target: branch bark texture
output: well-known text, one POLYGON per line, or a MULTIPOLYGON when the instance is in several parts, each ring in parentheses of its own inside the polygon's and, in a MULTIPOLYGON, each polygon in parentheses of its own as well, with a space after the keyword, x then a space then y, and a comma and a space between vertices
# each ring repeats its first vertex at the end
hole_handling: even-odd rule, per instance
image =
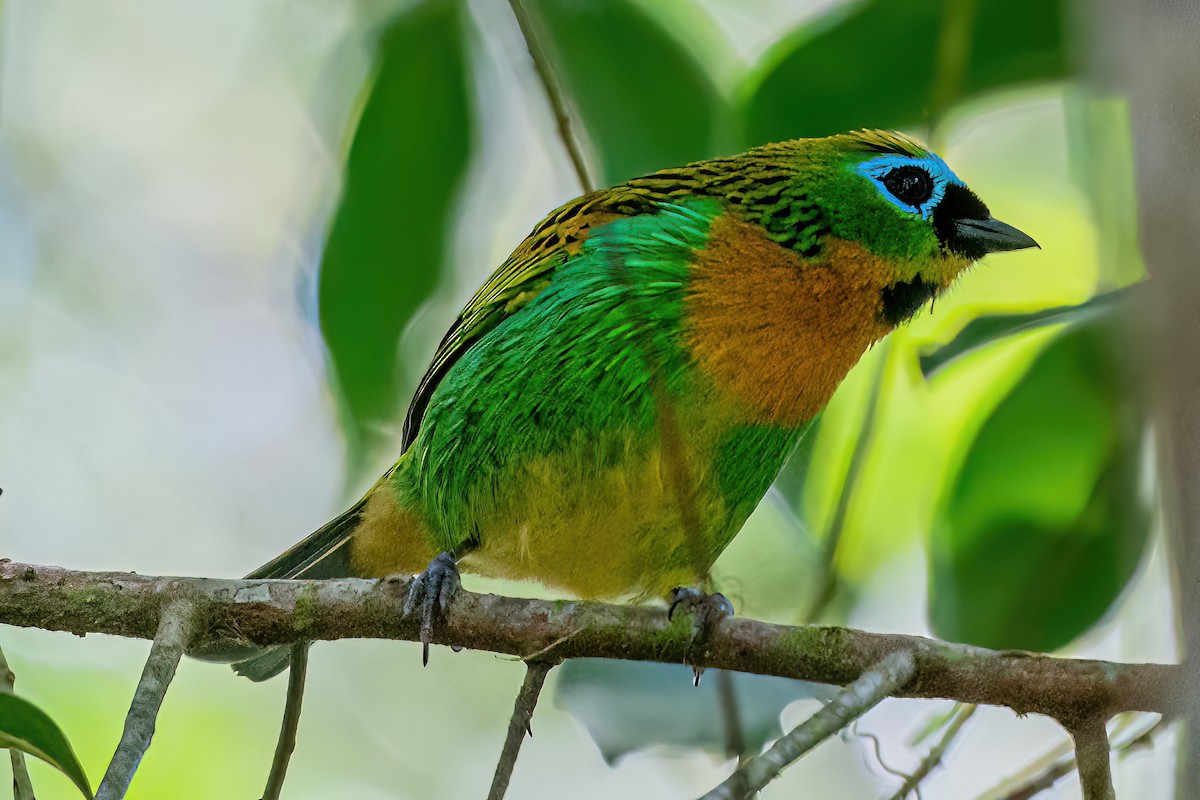
MULTIPOLYGON (((348 638, 419 640, 419 623, 400 614, 409 579, 298 581, 150 577, 127 573, 80 572, 61 568, 0 562, 0 623, 51 630, 155 638, 164 609, 181 599, 194 605, 188 652, 195 656, 229 658, 255 646, 348 638)), ((713 636, 701 666, 847 685, 896 652, 912 652, 916 665, 914 677, 894 696, 955 699, 959 702, 1007 706, 1020 713, 1040 713, 1062 720, 1078 720, 1132 710, 1170 713, 1176 706, 1183 673, 1177 665, 1133 664, 1060 658, 1017 651, 999 651, 905 635, 872 633, 840 627, 778 625, 737 617, 726 619, 713 636)), ((693 622, 682 616, 670 623, 663 608, 513 598, 460 591, 434 638, 435 643, 548 660, 585 657, 685 663, 693 622)))
POLYGON ((132 778, 151 742, 155 729, 157 716, 166 692, 185 651, 194 605, 189 599, 176 598, 163 608, 152 647, 127 715, 122 736, 96 794, 96 800, 119 800, 125 796, 132 778))

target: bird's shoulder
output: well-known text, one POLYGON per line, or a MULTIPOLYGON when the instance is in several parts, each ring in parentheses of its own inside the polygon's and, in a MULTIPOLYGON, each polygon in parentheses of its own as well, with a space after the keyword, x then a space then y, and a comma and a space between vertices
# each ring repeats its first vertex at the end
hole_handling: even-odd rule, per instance
POLYGON ((552 211, 536 225, 532 231, 469 300, 442 338, 409 406, 403 429, 402 447, 407 448, 415 438, 431 397, 444 376, 463 354, 504 320, 532 302, 549 285, 555 274, 581 252, 585 241, 621 220, 656 215, 664 211, 681 210, 682 194, 662 190, 659 186, 638 186, 633 182, 579 196, 552 211))

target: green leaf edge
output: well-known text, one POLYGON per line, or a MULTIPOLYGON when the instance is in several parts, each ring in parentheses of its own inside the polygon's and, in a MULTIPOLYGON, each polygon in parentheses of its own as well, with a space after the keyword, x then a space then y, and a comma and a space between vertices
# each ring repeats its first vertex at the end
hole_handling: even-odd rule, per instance
POLYGON ((1134 302, 1134 298, 1142 291, 1143 281, 1126 287, 1097 295, 1083 303, 1059 306, 1025 313, 985 315, 971 320, 951 341, 921 353, 918 360, 922 376, 928 380, 956 361, 978 350, 1015 335, 1051 325, 1062 324, 1077 324, 1091 320, 1108 313, 1115 308, 1134 302))
POLYGON ((0 693, 0 747, 17 749, 50 764, 69 778, 88 800, 94 798, 86 773, 75 754, 66 736, 51 718, 37 706, 15 695, 0 693), (35 726, 47 728, 49 735, 58 737, 59 743, 41 742, 41 745, 52 746, 58 743, 65 754, 65 763, 61 762, 36 743, 15 735, 6 729, 6 722, 21 714, 33 719, 35 726))

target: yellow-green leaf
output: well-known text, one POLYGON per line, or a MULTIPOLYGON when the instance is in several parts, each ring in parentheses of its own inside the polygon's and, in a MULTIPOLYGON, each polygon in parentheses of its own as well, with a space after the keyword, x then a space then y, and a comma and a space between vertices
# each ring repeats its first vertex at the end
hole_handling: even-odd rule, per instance
POLYGON ((65 774, 89 800, 93 796, 85 773, 66 737, 50 717, 30 702, 11 694, 0 693, 0 747, 17 749, 45 761, 65 774))

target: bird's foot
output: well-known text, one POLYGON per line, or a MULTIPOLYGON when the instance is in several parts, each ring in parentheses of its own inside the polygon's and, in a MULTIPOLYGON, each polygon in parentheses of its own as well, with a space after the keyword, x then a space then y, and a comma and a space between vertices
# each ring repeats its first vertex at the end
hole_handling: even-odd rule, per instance
POLYGON ((694 677, 694 685, 698 686, 704 669, 698 664, 703 660, 712 634, 724 619, 734 614, 733 604, 722 594, 718 593, 709 594, 693 587, 679 587, 671 591, 669 598, 668 620, 672 619, 677 610, 683 609, 693 614, 693 630, 685 653, 685 662, 692 666, 694 677))
POLYGON ((435 628, 443 619, 445 612, 461 585, 460 576, 454 556, 448 552, 442 552, 432 560, 425 571, 416 576, 410 585, 403 608, 403 615, 407 618, 420 608, 421 618, 420 636, 422 644, 422 663, 427 666, 429 655, 429 647, 435 628))

